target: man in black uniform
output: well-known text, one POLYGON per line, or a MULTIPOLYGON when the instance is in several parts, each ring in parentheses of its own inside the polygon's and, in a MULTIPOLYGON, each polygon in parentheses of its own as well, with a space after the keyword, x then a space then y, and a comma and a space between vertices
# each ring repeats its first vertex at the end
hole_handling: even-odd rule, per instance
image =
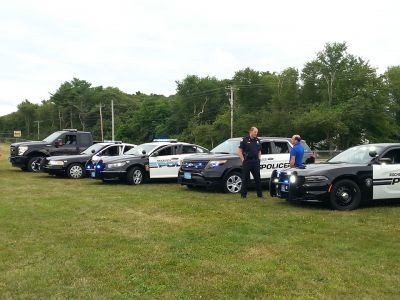
POLYGON ((262 197, 262 193, 260 177, 260 170, 261 148, 261 144, 259 139, 257 138, 258 130, 256 127, 251 127, 249 132, 249 136, 244 137, 240 143, 238 153, 243 164, 243 176, 242 174, 243 181, 241 191, 241 197, 246 199, 247 193, 247 186, 250 179, 250 172, 252 173, 256 186, 257 192, 257 196, 261 198, 262 197))

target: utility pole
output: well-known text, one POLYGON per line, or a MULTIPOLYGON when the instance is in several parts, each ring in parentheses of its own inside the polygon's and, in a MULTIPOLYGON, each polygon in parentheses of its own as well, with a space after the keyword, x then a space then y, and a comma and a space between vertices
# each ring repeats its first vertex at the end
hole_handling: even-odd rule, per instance
POLYGON ((40 140, 40 123, 44 121, 34 121, 34 123, 37 123, 38 135, 38 140, 40 140))
POLYGON ((114 138, 114 109, 113 100, 111 100, 111 105, 112 121, 112 141, 116 140, 114 138))
POLYGON ((101 136, 101 140, 104 141, 103 124, 102 109, 102 105, 100 102, 99 108, 100 118, 101 136))
POLYGON ((71 130, 73 128, 72 117, 72 109, 70 112, 70 116, 71 130))
POLYGON ((229 86, 225 88, 228 90, 230 90, 230 100, 229 98, 230 106, 231 115, 230 122, 231 130, 230 137, 233 138, 233 116, 234 96, 234 92, 238 89, 233 86, 229 86))

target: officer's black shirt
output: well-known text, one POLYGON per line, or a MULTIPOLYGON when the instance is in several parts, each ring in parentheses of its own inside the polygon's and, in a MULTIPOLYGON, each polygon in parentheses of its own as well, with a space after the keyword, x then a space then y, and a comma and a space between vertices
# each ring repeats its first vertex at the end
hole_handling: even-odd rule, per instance
POLYGON ((252 138, 249 136, 245 136, 240 143, 239 148, 243 149, 244 158, 247 160, 258 159, 259 157, 259 153, 261 150, 261 146, 260 139, 256 137, 257 138, 252 138))

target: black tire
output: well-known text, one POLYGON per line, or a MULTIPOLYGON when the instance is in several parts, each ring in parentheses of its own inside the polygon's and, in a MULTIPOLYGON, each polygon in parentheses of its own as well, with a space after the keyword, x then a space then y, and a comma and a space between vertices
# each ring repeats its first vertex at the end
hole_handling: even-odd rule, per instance
POLYGON ((144 181, 144 174, 142 169, 138 167, 133 167, 128 171, 126 180, 128 185, 138 185, 143 183, 144 181))
POLYGON ((240 193, 242 186, 243 181, 242 180, 242 174, 238 172, 229 172, 225 177, 223 181, 223 188, 225 193, 230 193, 235 194, 240 193))
POLYGON ((73 163, 69 165, 67 169, 67 177, 71 179, 80 179, 85 177, 85 170, 83 166, 81 164, 77 163, 73 163))
POLYGON ((352 180, 347 179, 343 179, 336 182, 333 186, 332 190, 330 194, 330 205, 333 209, 343 211, 347 211, 355 209, 360 205, 361 199, 361 192, 359 186, 352 180))
POLYGON ((41 161, 42 161, 44 157, 33 157, 29 159, 27 166, 27 171, 32 172, 40 172, 41 170, 41 161))

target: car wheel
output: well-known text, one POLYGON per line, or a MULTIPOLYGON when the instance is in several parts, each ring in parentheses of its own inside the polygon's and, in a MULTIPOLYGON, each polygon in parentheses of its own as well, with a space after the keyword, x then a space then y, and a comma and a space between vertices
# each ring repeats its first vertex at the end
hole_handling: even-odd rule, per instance
POLYGON ((85 171, 83 168, 83 166, 77 163, 72 163, 74 164, 69 165, 67 169, 67 176, 72 179, 80 179, 84 177, 85 177, 85 171))
POLYGON ((138 168, 140 167, 135 167, 131 169, 130 169, 127 174, 127 183, 131 185, 138 185, 143 183, 144 175, 142 169, 138 168))
POLYGON ((28 160, 27 170, 30 172, 39 172, 41 169, 41 162, 44 157, 33 157, 28 160))
POLYGON ((238 193, 241 191, 242 185, 242 175, 238 172, 231 172, 225 177, 224 182, 224 192, 229 193, 238 193))
POLYGON ((359 186, 352 180, 344 179, 339 181, 334 184, 330 196, 330 204, 332 208, 337 210, 346 211, 356 209, 360 205, 361 199, 361 192, 359 186))

